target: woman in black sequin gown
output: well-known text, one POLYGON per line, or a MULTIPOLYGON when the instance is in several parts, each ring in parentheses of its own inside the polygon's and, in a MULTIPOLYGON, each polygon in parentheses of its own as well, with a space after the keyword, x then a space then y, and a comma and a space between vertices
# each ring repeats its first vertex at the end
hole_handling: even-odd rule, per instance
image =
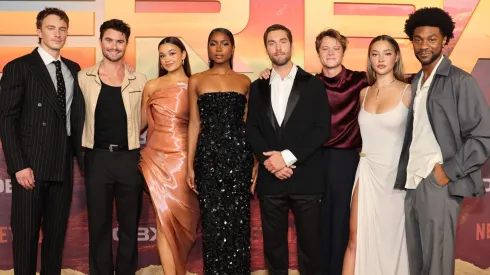
POLYGON ((246 140, 244 119, 246 110, 250 81, 248 77, 232 71, 232 62, 234 50, 234 37, 227 29, 215 29, 210 34, 208 41, 208 52, 210 69, 190 77, 188 87, 190 112, 188 142, 188 186, 198 194, 201 215, 203 250, 204 274, 235 275, 250 275, 250 189, 256 176, 253 156, 249 145, 246 140))

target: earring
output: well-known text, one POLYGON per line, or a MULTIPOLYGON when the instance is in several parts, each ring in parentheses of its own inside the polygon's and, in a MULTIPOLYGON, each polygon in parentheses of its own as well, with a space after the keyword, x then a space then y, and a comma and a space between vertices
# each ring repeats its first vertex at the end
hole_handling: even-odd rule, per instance
POLYGON ((186 60, 182 60, 182 65, 184 65, 184 61, 186 60))

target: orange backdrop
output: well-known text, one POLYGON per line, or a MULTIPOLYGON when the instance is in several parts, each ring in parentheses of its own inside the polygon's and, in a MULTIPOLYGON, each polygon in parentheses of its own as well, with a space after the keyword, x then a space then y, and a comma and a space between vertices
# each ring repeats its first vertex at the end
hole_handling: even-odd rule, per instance
MULTIPOLYGON (((77 1, 50 1, 68 12, 71 21, 68 41, 63 51, 63 55, 78 62, 84 69, 102 58, 98 46, 98 28, 103 21, 113 18, 123 19, 131 25, 132 33, 125 60, 150 78, 157 76, 157 44, 163 36, 180 36, 184 41, 189 51, 193 72, 198 72, 207 69, 206 41, 210 30, 216 27, 226 27, 234 33, 236 41, 235 70, 247 74, 253 81, 261 70, 270 65, 262 41, 262 35, 267 26, 276 23, 284 24, 292 30, 294 48, 293 61, 312 73, 321 69, 314 47, 315 37, 321 30, 332 27, 340 31, 350 39, 344 63, 349 69, 364 70, 367 56, 366 49, 371 38, 380 34, 390 34, 401 44, 406 73, 413 73, 419 70, 419 63, 414 57, 411 45, 403 32, 403 25, 408 14, 424 6, 435 6, 443 8, 452 15, 456 23, 455 38, 445 50, 454 64, 474 74, 486 96, 490 100, 490 82, 488 75, 490 68, 490 37, 486 31, 490 23, 490 0, 353 0, 347 1, 325 0, 223 0, 219 1, 153 0, 140 1, 128 0, 105 0, 77 1)), ((46 5, 41 1, 0 1, 0 74, 6 62, 31 51, 38 41, 35 35, 35 15, 46 5)), ((483 269, 490 269, 490 194, 485 197, 466 199, 460 219, 457 246, 457 258, 483 269)), ((88 273, 88 239, 83 178, 77 173, 75 177, 75 186, 65 250, 64 267, 88 273)), ((0 270, 12 269, 11 243, 12 237, 9 229, 11 182, 6 170, 3 154, 0 154, 0 270)), ((140 268, 159 263, 156 249, 154 216, 146 194, 139 234, 140 246, 140 268)), ((252 199, 252 270, 264 269, 261 228, 257 202, 252 199)), ((189 271, 201 272, 200 242, 199 238, 188 263, 189 271)), ((294 225, 290 225, 290 263, 292 268, 296 268, 294 225)), ((490 192, 490 168, 487 163, 483 175, 490 192)), ((114 224, 114 244, 117 244, 117 224, 114 224)))

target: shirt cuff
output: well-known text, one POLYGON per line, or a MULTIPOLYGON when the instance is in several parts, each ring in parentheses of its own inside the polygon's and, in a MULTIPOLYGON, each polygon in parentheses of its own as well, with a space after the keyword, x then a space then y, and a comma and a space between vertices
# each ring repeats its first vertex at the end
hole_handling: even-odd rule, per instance
POLYGON ((284 150, 280 152, 285 162, 287 167, 288 167, 294 164, 297 160, 297 158, 292 154, 290 150, 284 150))

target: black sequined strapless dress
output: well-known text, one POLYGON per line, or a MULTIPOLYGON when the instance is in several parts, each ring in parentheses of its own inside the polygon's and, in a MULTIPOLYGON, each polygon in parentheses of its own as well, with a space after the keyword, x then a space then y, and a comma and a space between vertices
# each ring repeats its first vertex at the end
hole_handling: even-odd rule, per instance
POLYGON ((214 92, 204 94, 199 97, 198 102, 200 117, 200 130, 194 162, 195 176, 201 214, 204 274, 235 275, 250 275, 250 191, 253 162, 253 156, 246 138, 244 119, 244 113, 247 101, 245 95, 235 92, 214 92))

